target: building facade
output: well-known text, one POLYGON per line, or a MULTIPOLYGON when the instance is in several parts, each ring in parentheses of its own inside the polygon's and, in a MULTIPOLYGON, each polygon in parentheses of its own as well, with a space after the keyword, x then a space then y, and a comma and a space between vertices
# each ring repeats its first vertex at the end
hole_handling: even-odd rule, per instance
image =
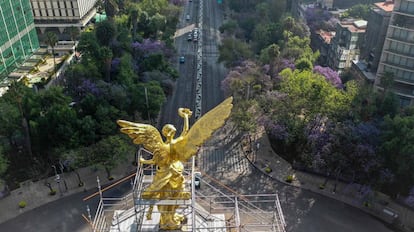
POLYGON ((410 105, 414 105, 414 1, 410 0, 395 0, 394 3, 394 10, 393 10, 385 39, 381 56, 376 76, 375 85, 376 89, 381 90, 385 88, 391 88, 395 94, 399 97, 400 104, 402 107, 410 105), (381 84, 381 77, 388 74, 392 75, 394 80, 393 86, 385 86, 381 84))
POLYGON ((0 82, 6 79, 9 73, 18 67, 39 48, 39 43, 34 24, 34 21, 30 5, 30 0, 2 0, 0 3, 0 76, 0 82))
POLYGON ((327 65, 340 73, 342 73, 344 69, 351 67, 353 60, 358 60, 360 55, 360 49, 363 43, 366 29, 367 21, 361 20, 347 19, 337 24, 336 29, 335 36, 331 40, 331 45, 329 48, 327 58, 327 65))
POLYGON ((96 13, 95 5, 98 0, 30 0, 34 17, 36 27, 41 41, 44 41, 44 36, 49 30, 57 34, 60 40, 71 40, 69 33, 67 31, 68 28, 74 27, 81 29, 93 18, 96 13))
POLYGON ((393 1, 387 0, 389 1, 375 3, 373 4, 368 21, 364 46, 361 50, 361 58, 367 62, 367 70, 375 73, 377 70, 381 55, 383 46, 385 39, 392 11, 394 7, 393 1))
POLYGON ((332 9, 334 5, 334 0, 318 0, 317 3, 320 4, 321 7, 325 9, 332 9))

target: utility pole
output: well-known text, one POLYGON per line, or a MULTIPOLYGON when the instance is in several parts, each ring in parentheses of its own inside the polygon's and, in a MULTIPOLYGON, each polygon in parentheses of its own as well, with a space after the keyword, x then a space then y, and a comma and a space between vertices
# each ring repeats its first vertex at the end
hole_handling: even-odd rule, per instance
POLYGON ((147 108, 148 119, 150 122, 151 124, 151 120, 149 111, 149 107, 148 94, 146 86, 144 89, 145 93, 146 104, 147 108))

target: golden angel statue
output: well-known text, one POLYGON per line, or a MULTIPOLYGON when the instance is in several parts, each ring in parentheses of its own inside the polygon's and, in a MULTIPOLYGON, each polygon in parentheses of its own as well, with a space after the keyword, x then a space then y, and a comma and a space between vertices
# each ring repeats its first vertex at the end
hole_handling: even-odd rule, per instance
MULTIPOLYGON (((143 145, 145 149, 153 153, 153 157, 147 160, 140 157, 140 163, 145 164, 153 164, 157 166, 156 173, 150 186, 146 188, 140 196, 144 199, 191 199, 191 193, 184 190, 184 177, 182 174, 184 167, 182 162, 186 161, 197 153, 199 147, 211 136, 213 132, 224 124, 231 112, 233 98, 229 97, 224 101, 208 112, 195 122, 191 129, 189 127, 189 119, 192 115, 192 111, 187 108, 178 108, 178 115, 184 119, 183 131, 180 136, 175 139, 176 129, 172 124, 166 124, 162 129, 162 134, 165 138, 164 142, 161 135, 157 129, 151 125, 147 124, 135 123, 123 120, 118 120, 117 123, 121 128, 121 132, 126 134, 131 138, 135 144, 143 145)), ((158 209, 161 213, 160 222, 160 229, 168 230, 180 228, 185 216, 176 213, 177 205, 158 205, 158 209)))

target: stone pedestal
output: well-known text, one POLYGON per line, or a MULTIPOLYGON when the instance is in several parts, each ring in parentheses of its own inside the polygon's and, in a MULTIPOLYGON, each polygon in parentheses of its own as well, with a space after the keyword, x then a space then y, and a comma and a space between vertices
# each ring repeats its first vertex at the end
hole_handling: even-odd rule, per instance
POLYGON ((158 211, 156 206, 154 206, 153 209, 152 215, 150 220, 147 219, 146 215, 148 211, 148 206, 145 210, 145 212, 142 223, 141 231, 146 232, 150 232, 159 231, 159 228, 160 214, 158 211))

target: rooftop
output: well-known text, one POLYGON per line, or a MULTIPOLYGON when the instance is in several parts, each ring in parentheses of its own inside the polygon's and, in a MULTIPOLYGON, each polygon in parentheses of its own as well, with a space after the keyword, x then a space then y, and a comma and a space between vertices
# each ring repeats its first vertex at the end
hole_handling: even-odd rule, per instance
POLYGON ((363 20, 347 19, 346 19, 342 21, 341 20, 340 24, 343 28, 347 28, 350 32, 364 33, 366 31, 367 21, 363 20))
POLYGON ((394 1, 385 1, 383 2, 379 2, 373 4, 384 11, 388 12, 392 12, 394 7, 394 1))
POLYGON ((317 34, 322 38, 325 43, 330 44, 332 38, 335 36, 336 32, 334 31, 326 31, 321 29, 317 31, 316 30, 316 34, 317 34))

